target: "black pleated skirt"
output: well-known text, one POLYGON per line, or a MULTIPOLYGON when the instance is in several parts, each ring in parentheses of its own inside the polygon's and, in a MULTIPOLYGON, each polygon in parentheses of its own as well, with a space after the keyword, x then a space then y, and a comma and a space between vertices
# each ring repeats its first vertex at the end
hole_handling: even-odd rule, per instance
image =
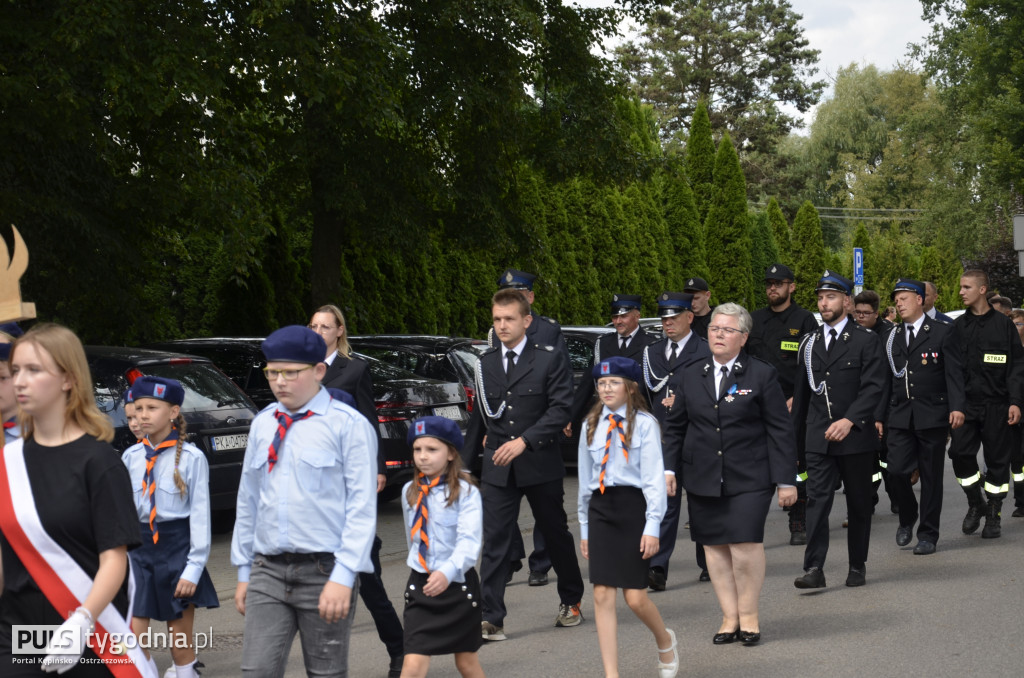
POLYGON ((162 621, 169 621, 181 618, 187 605, 209 608, 219 607, 219 600, 208 571, 204 567, 193 596, 186 598, 175 598, 173 594, 187 563, 187 558, 190 548, 190 528, 188 518, 157 523, 159 541, 154 545, 148 523, 140 523, 142 545, 128 553, 136 586, 132 612, 133 617, 149 618, 162 621))
POLYGON ((700 496, 687 493, 687 503, 689 515, 691 540, 704 545, 719 545, 739 543, 763 543, 766 518, 774 492, 774 488, 770 488, 728 496, 714 497, 700 496))
POLYGON ((440 595, 432 597, 423 594, 422 589, 428 578, 427 574, 411 570, 405 591, 405 608, 403 617, 404 635, 404 650, 406 654, 439 655, 467 652, 476 652, 482 644, 481 629, 482 618, 480 584, 476 570, 471 568, 466 574, 464 583, 453 583, 440 595))
POLYGON ((649 561, 642 558, 640 545, 646 520, 646 500, 641 489, 633 487, 606 487, 604 494, 595 491, 590 500, 588 516, 589 532, 588 548, 589 554, 589 579, 592 584, 628 589, 647 589, 649 561))

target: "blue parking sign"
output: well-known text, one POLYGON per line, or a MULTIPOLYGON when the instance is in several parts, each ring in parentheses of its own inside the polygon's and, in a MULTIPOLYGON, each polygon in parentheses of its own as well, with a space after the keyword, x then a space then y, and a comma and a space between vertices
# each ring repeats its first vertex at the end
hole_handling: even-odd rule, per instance
POLYGON ((854 281, 855 285, 864 285, 864 273, 863 248, 853 248, 854 268, 854 281))

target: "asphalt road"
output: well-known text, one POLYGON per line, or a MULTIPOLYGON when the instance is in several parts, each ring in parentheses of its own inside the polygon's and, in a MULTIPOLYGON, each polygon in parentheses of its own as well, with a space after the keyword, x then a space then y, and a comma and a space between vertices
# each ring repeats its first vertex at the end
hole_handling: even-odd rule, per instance
MULTIPOLYGON (((1024 518, 1011 518, 1012 498, 1004 505, 1003 538, 988 541, 959 532, 966 502, 947 465, 942 535, 935 556, 916 556, 894 544, 898 520, 890 513, 884 492, 874 519, 866 587, 845 588, 846 560, 843 495, 838 495, 832 517, 832 548, 825 570, 829 587, 808 593, 793 588, 792 580, 801 573, 803 547, 788 546, 787 516, 776 507, 770 512, 766 531, 767 573, 760 608, 762 640, 758 647, 713 646, 710 639, 719 626, 720 612, 710 584, 699 584, 691 546, 684 533, 674 556, 668 591, 651 594, 670 628, 678 634, 682 676, 818 676, 841 677, 926 675, 932 678, 972 676, 1020 676, 1024 654, 1021 639, 1024 614, 1024 518)), ((583 607, 585 623, 572 629, 553 628, 558 601, 554 584, 529 588, 521 571, 507 591, 506 642, 486 644, 481 650, 481 663, 490 677, 598 676, 602 673, 588 585, 583 607)), ((239 675, 243 620, 231 603, 236 575, 228 560, 230 534, 216 537, 209 567, 223 607, 197 612, 197 629, 213 635, 213 646, 200 652, 205 677, 239 675)), ((384 582, 399 613, 406 578, 404 530, 397 500, 383 506, 379 516, 379 531, 384 543, 384 582)), ((654 639, 621 601, 619 605, 620 668, 623 676, 656 676, 654 639)), ((349 674, 356 678, 386 676, 388 657, 367 612, 358 605, 351 640, 349 674)), ((566 504, 573 532, 578 536, 575 518, 576 478, 566 478, 566 504)), ((431 676, 458 676, 451 657, 435 658, 431 676)), ((304 677, 299 642, 295 640, 286 676, 304 677)), ((167 652, 155 652, 161 671, 170 664, 167 652)), ((525 502, 520 524, 529 530, 532 520, 525 502)))

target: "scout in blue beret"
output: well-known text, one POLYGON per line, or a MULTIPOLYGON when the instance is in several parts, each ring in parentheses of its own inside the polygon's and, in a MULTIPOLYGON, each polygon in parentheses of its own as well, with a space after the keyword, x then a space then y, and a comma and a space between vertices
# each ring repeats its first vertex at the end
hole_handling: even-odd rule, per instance
POLYGON ((667 495, 659 425, 649 410, 640 383, 643 378, 640 365, 634 360, 620 356, 608 356, 592 368, 600 398, 584 420, 578 451, 580 548, 583 556, 589 560, 600 649, 608 672, 618 669, 608 659, 617 655, 615 630, 617 589, 621 588, 628 605, 653 633, 658 653, 659 676, 675 677, 679 666, 675 633, 667 628, 647 592, 649 559, 658 552, 660 525, 665 512, 667 495))
MULTIPOLYGON (((126 412, 133 417, 141 439, 122 454, 122 461, 128 469, 133 487, 143 489, 134 495, 142 545, 129 553, 136 584, 133 602, 133 628, 148 627, 151 619, 168 622, 168 632, 182 633, 191 640, 196 607, 216 608, 219 600, 206 566, 210 552, 210 507, 208 462, 203 452, 185 440, 186 422, 180 410, 186 392, 178 380, 155 376, 140 376, 134 381, 127 397, 126 412)), ((178 676, 196 677, 196 655, 193 647, 174 646, 170 651, 178 676)))
POLYGON ((136 442, 141 442, 144 436, 141 427, 134 402, 134 395, 132 389, 130 388, 124 392, 123 401, 123 407, 127 425, 131 433, 136 438, 136 442))
POLYGON ((481 494, 463 468, 459 452, 463 446, 463 436, 456 422, 440 416, 426 416, 413 421, 407 436, 417 470, 415 479, 406 485, 403 492, 403 512, 410 545, 407 564, 411 569, 406 588, 404 619, 404 657, 403 674, 426 675, 433 655, 454 654, 461 675, 484 675, 476 652, 482 643, 481 629, 482 615, 479 578, 474 568, 481 551, 483 535, 481 494))
MULTIPOLYGON (((310 328, 293 324, 271 333, 260 346, 268 362, 264 371, 276 400, 252 419, 239 485, 230 562, 239 569, 234 605, 246 618, 241 664, 246 667, 282 666, 291 648, 292 637, 278 630, 297 619, 302 642, 348 648, 351 630, 355 577, 362 572, 373 572, 371 553, 375 534, 378 437, 370 422, 358 411, 334 399, 321 384, 327 368, 324 362, 327 351, 325 340, 310 328), (247 605, 247 601, 288 598, 279 605, 247 605), (287 597, 282 587, 286 577, 294 582, 287 597), (320 601, 311 608, 305 601, 320 601)), ((328 675, 344 675, 347 670, 347 650, 307 660, 307 669, 328 675)))

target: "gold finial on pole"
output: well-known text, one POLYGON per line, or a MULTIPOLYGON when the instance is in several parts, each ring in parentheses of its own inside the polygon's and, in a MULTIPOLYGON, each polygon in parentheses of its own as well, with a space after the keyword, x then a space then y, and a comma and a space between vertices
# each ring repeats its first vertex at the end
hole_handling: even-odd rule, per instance
POLYGON ((28 250, 22 237, 17 228, 12 225, 14 248, 13 257, 8 251, 6 241, 0 237, 0 322, 9 322, 36 318, 35 304, 21 301, 20 279, 27 269, 28 263, 28 250))

